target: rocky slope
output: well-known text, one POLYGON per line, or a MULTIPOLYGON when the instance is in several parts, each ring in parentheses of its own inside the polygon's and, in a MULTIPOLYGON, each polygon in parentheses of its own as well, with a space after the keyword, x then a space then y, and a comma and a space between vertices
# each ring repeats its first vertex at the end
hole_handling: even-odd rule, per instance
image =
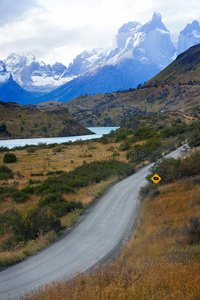
POLYGON ((26 106, 22 106, 15 103, 6 103, 0 101, 0 139, 32 138, 47 137, 57 137, 74 136, 81 135, 92 134, 92 132, 78 123, 75 119, 68 114, 68 109, 64 108, 60 109, 49 110, 37 109, 36 107, 26 106))
POLYGON ((144 85, 135 89, 130 89, 125 91, 112 93, 92 95, 86 96, 88 95, 81 96, 67 103, 69 111, 78 121, 85 125, 94 126, 110 126, 119 125, 125 119, 133 117, 139 114, 144 114, 156 112, 158 111, 177 110, 185 111, 190 110, 197 114, 200 112, 200 81, 199 77, 200 73, 200 43, 178 56, 175 61, 144 85))

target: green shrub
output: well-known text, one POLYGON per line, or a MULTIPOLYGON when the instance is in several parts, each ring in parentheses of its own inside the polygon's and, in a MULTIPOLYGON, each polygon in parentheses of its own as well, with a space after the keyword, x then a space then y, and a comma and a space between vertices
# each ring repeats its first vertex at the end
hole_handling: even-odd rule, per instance
POLYGON ((186 132, 188 130, 188 126, 184 123, 180 123, 182 124, 174 124, 174 126, 168 127, 167 127, 160 132, 161 137, 166 138, 173 136, 177 136, 178 134, 182 134, 186 132))
POLYGON ((51 211, 51 213, 55 215, 57 217, 61 217, 72 211, 76 209, 83 209, 84 206, 83 205, 81 202, 77 202, 73 201, 72 202, 66 201, 64 197, 60 194, 50 194, 43 200, 40 203, 41 206, 46 206, 50 207, 51 211))
POLYGON ((15 154, 13 153, 8 153, 10 152, 6 153, 5 154, 3 160, 4 163, 15 163, 17 160, 17 158, 15 154))
POLYGON ((40 184, 41 182, 41 180, 34 180, 30 179, 29 182, 30 185, 36 184, 40 184))
POLYGON ((12 178, 13 178, 13 173, 11 169, 6 166, 2 165, 1 167, 0 165, 0 180, 6 180, 12 178))
POLYGON ((24 193, 25 193, 29 195, 33 195, 35 191, 35 188, 29 185, 27 186, 20 191, 24 193))
POLYGON ((134 168, 130 165, 123 162, 115 161, 113 158, 112 160, 99 162, 86 163, 67 173, 65 172, 62 174, 52 176, 45 180, 41 185, 37 187, 37 193, 45 195, 45 194, 62 193, 73 193, 75 188, 79 188, 93 184, 98 183, 102 180, 106 180, 112 176, 117 176, 124 177, 130 175, 134 173, 134 168))
POLYGON ((13 195, 16 191, 17 193, 17 189, 13 187, 0 187, 0 202, 4 201, 5 199, 9 197, 13 197, 13 195))
POLYGON ((50 171, 46 174, 47 176, 52 175, 57 175, 65 173, 63 170, 58 170, 54 171, 50 171))
POLYGON ((23 241, 27 242, 26 241, 34 239, 38 237, 41 233, 45 233, 49 231, 54 229, 57 233, 61 230, 61 224, 60 220, 54 218, 52 215, 48 216, 47 211, 40 207, 38 207, 34 209, 30 211, 29 211, 26 217, 23 216, 21 212, 17 211, 16 211, 14 216, 11 221, 12 231, 13 229, 14 237, 16 242, 23 241))
POLYGON ((191 156, 184 159, 180 158, 177 159, 173 158, 165 158, 158 162, 154 164, 155 165, 150 168, 150 174, 146 177, 149 182, 151 182, 151 178, 155 173, 159 175, 162 179, 160 183, 161 184, 173 182, 174 180, 178 180, 185 177, 188 177, 200 174, 200 151, 196 151, 195 153, 191 154, 191 156))
POLYGON ((141 127, 137 129, 134 134, 135 136, 136 137, 141 140, 152 138, 156 136, 157 136, 157 134, 154 130, 150 130, 145 127, 141 127))
POLYGON ((3 152, 9 151, 9 149, 10 148, 1 146, 0 149, 0 153, 3 152))
POLYGON ((24 203, 29 200, 29 195, 25 192, 21 190, 22 191, 16 191, 13 195, 13 201, 15 201, 17 203, 24 203))
POLYGON ((192 132, 188 140, 188 143, 189 147, 195 147, 200 146, 200 131, 198 130, 196 130, 192 132))

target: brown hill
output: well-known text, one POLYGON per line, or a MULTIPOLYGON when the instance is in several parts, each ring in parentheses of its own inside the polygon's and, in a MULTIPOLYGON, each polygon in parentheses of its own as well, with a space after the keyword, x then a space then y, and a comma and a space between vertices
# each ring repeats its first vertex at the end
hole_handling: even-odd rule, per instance
POLYGON ((32 138, 47 137, 59 137, 92 134, 92 132, 83 126, 78 123, 75 119, 68 114, 68 109, 64 108, 59 108, 51 110, 38 109, 38 108, 30 106, 23 106, 12 102, 6 103, 0 101, 0 139, 32 138))

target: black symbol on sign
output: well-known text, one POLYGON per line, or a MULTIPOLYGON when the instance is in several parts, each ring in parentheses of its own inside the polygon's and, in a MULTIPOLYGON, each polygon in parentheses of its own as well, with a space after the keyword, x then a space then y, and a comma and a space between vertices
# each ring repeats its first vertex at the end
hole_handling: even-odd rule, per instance
POLYGON ((159 178, 155 176, 155 177, 152 178, 156 181, 159 181, 160 179, 159 178))

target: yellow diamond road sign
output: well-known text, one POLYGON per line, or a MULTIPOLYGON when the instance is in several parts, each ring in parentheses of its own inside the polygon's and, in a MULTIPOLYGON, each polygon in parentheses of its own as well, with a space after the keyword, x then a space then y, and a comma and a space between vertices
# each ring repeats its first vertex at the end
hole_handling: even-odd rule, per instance
POLYGON ((161 179, 159 175, 155 174, 151 179, 153 182, 157 184, 161 179))

